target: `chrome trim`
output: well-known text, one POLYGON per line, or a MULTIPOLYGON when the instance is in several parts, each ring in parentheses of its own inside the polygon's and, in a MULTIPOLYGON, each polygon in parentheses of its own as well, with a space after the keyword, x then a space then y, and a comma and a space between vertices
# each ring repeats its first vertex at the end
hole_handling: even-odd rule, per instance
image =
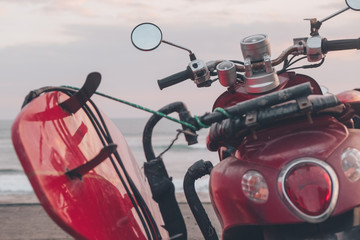
POLYGON ((310 223, 319 223, 325 221, 331 215, 335 208, 338 199, 339 191, 339 182, 336 174, 332 167, 324 161, 314 158, 303 158, 297 159, 284 166, 284 167, 280 173, 278 179, 278 188, 280 195, 283 200, 288 206, 297 216, 306 221, 310 223), (285 190, 285 177, 292 168, 300 164, 304 164, 305 163, 311 163, 319 166, 323 168, 329 175, 332 182, 332 194, 330 203, 328 207, 325 212, 320 215, 316 216, 311 216, 306 214, 302 212, 292 203, 287 194, 285 190))

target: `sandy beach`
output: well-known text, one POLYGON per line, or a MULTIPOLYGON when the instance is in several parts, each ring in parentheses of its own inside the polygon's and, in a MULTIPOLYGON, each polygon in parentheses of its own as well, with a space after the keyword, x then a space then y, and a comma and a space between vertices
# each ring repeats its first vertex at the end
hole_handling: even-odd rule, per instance
MULTIPOLYGON (((0 240, 57 240, 74 239, 65 232, 53 222, 40 205, 35 195, 31 194, 27 195, 12 195, 0 196, 0 240)), ((198 240, 203 239, 202 235, 190 210, 183 195, 178 193, 177 198, 187 226, 189 240, 198 240)), ((211 204, 208 200, 208 197, 205 195, 200 197, 212 223, 216 229, 219 234, 220 232, 220 225, 212 208, 211 204)))

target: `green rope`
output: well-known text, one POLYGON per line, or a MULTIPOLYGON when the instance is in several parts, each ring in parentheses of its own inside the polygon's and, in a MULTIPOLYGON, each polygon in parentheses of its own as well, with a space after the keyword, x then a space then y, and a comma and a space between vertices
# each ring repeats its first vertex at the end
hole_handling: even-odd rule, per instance
MULTIPOLYGON (((117 98, 104 94, 99 92, 95 92, 95 94, 99 95, 106 98, 122 103, 141 110, 155 114, 170 120, 181 124, 186 126, 196 131, 197 129, 196 127, 191 124, 177 119, 169 116, 163 113, 149 109, 144 107, 127 101, 117 98)), ((75 87, 63 85, 61 87, 69 88, 70 89, 78 90, 80 89, 75 87)))
POLYGON ((205 124, 201 122, 198 116, 194 116, 194 117, 198 124, 201 128, 209 128, 210 126, 209 125, 205 125, 205 124))
POLYGON ((226 116, 228 118, 233 118, 233 116, 227 112, 227 111, 222 108, 218 108, 220 107, 216 108, 215 107, 214 112, 219 112, 226 116))

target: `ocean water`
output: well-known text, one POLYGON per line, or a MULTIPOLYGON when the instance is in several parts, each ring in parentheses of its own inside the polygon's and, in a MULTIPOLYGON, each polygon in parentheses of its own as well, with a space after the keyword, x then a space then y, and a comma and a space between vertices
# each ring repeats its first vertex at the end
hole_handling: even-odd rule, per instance
MULTIPOLYGON (((27 194, 34 192, 23 170, 14 150, 11 139, 11 130, 12 120, 0 120, 0 195, 27 194)), ((188 168, 195 162, 201 159, 212 161, 214 165, 217 163, 217 153, 210 152, 205 148, 207 130, 201 130, 199 133, 198 144, 192 146, 188 146, 182 134, 171 149, 163 157, 167 169, 170 176, 173 177, 173 181, 177 192, 183 192, 182 186, 183 178, 188 168)), ((124 136, 140 167, 142 166, 145 159, 142 147, 142 131, 146 123, 147 119, 112 119, 124 136)), ((154 130, 153 137, 153 144, 155 153, 159 154, 169 145, 176 135, 176 130, 182 127, 178 124, 163 118, 154 130)), ((198 192, 208 192, 208 177, 203 177, 196 182, 196 188, 198 192)))

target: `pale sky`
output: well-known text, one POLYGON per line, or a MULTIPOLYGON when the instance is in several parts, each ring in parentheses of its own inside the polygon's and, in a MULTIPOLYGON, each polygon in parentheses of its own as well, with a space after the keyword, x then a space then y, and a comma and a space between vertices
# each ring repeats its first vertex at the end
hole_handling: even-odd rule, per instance
MULTIPOLYGON (((154 22, 162 28, 164 39, 191 49, 199 59, 206 61, 220 59, 234 59, 243 60, 239 44, 241 39, 251 34, 262 33, 268 34, 272 48, 272 57, 276 58, 284 49, 291 45, 294 37, 309 37, 309 23, 302 19, 313 17, 321 19, 345 7, 345 2, 341 0, 306 0, 300 1, 278 0, 205 0, 145 0, 0 0, 0 70, 0 84, 2 92, 0 96, 0 118, 13 119, 18 113, 25 95, 31 90, 46 86, 70 85, 80 87, 89 72, 98 71, 104 76, 98 91, 136 103, 152 109, 157 109, 173 101, 184 101, 193 114, 200 115, 210 110, 217 96, 225 90, 218 82, 210 88, 198 89, 190 80, 164 90, 159 90, 156 80, 185 69, 189 61, 188 53, 164 44, 153 52, 142 52, 131 46, 130 35, 133 27, 142 22, 154 22)), ((360 50, 329 53, 323 66, 313 70, 302 70, 301 73, 308 74, 335 93, 360 86, 359 75, 360 50)), ((345 38, 360 38, 360 13, 350 10, 323 24, 320 34, 330 40, 345 38)), ((149 114, 96 97, 95 102, 111 117, 128 117, 149 116, 149 114)))

